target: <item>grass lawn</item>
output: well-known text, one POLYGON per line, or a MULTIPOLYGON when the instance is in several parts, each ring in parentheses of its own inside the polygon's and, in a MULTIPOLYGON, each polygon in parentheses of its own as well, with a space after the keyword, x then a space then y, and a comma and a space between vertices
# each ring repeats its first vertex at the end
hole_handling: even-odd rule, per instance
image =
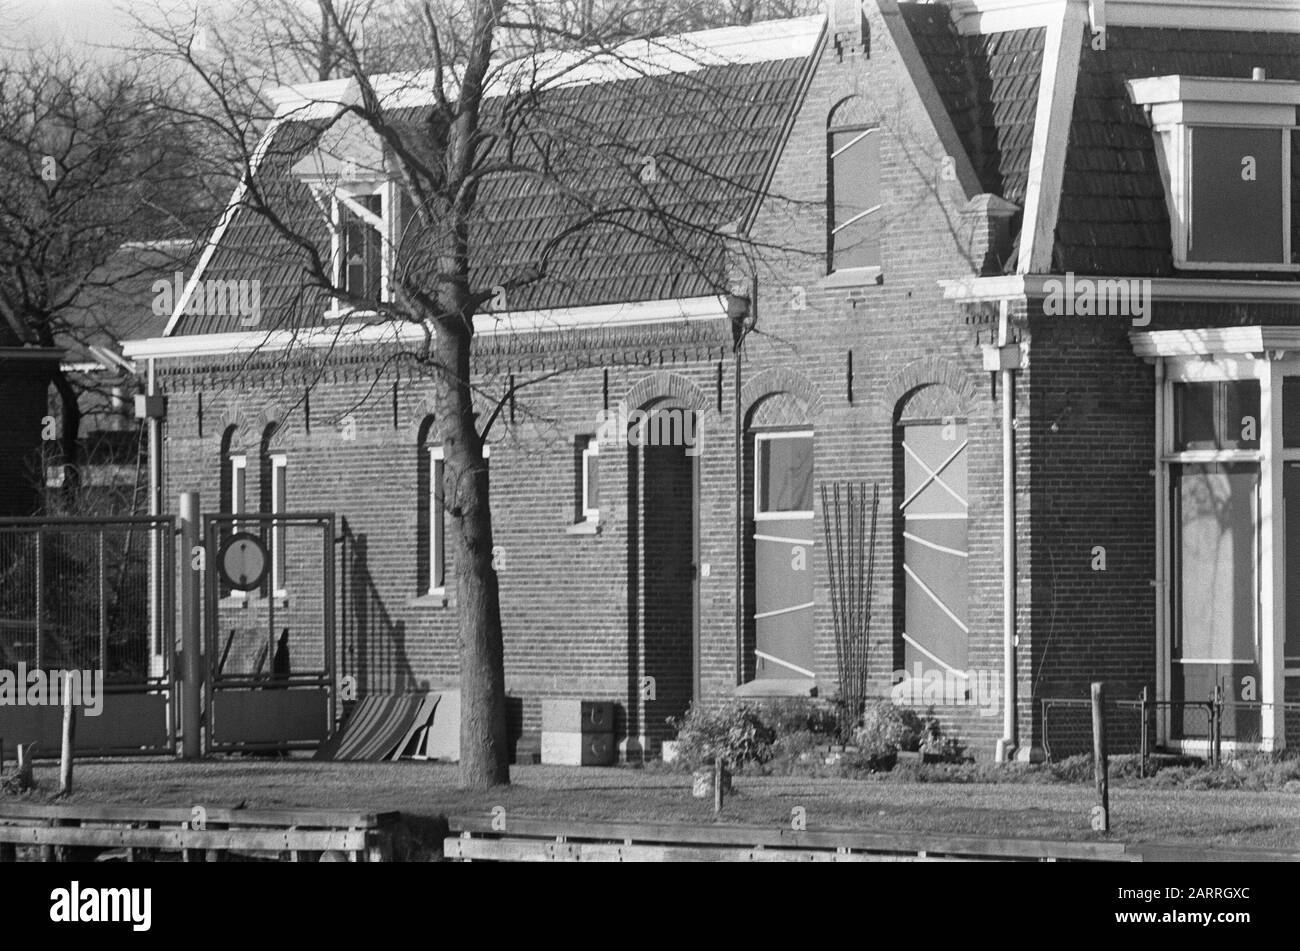
MULTIPOLYGON (((657 769, 512 766, 513 785, 484 795, 459 791, 455 766, 427 763, 324 763, 298 759, 233 758, 200 763, 159 760, 82 761, 76 765, 73 802, 230 806, 244 802, 248 808, 309 807, 402 812, 415 819, 462 814, 487 814, 497 804, 520 817, 636 821, 712 823, 712 803, 690 797, 690 776, 657 769)), ((805 807, 809 829, 853 828, 862 830, 970 833, 1058 839, 1101 839, 1088 825, 1094 798, 1090 785, 1057 783, 938 783, 882 782, 834 778, 739 776, 722 821, 786 826, 793 806, 805 807)), ((1111 786, 1112 839, 1167 842, 1206 846, 1300 849, 1300 794, 1289 792, 1172 789, 1120 784, 1111 786)), ((37 763, 38 801, 57 787, 57 763, 37 763)))

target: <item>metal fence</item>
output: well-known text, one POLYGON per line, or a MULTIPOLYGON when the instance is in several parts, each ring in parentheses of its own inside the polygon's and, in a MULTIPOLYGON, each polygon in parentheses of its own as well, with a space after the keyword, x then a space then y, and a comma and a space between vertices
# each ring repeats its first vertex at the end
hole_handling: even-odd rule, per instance
MULTIPOLYGON (((175 525, 171 516, 0 519, 0 671, 82 671, 102 674, 106 706, 78 735, 79 752, 160 752, 172 750, 171 661, 174 625, 175 525), (158 553, 160 577, 151 578, 151 562, 158 553)), ((18 741, 37 742, 45 754, 51 753, 48 735, 60 711, 0 706, 0 735, 9 746, 18 741)))
MULTIPOLYGON (((1157 745, 1157 719, 1164 716, 1170 735, 1179 740, 1204 742, 1211 762, 1216 765, 1222 762, 1225 729, 1234 732, 1233 740, 1251 743, 1261 740, 1260 735, 1242 734, 1243 725, 1253 722, 1258 724, 1267 703, 1226 700, 1223 690, 1217 690, 1215 696, 1202 700, 1156 700, 1145 689, 1139 697, 1132 699, 1107 699, 1103 707, 1109 752, 1139 755, 1144 767, 1157 745)), ((1091 699, 1086 697, 1047 697, 1040 700, 1044 752, 1049 760, 1088 752, 1092 750, 1091 699)), ((1279 702, 1271 705, 1283 711, 1300 711, 1300 702, 1279 702)))
POLYGON ((151 608, 150 558, 155 544, 163 551, 162 578, 174 578, 171 517, 111 518, 0 519, 0 668, 14 669, 19 662, 32 669, 93 669, 102 671, 108 682, 137 683, 166 680, 165 619, 170 618, 170 585, 161 585, 164 604, 156 627, 151 608))

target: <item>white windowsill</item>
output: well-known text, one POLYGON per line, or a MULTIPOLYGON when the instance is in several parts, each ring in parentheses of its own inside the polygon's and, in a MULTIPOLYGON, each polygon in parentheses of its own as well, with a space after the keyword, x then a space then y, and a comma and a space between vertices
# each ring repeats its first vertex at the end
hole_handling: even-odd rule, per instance
POLYGON ((445 588, 438 588, 421 595, 410 598, 406 601, 409 607, 424 608, 447 608, 449 601, 445 588))
POLYGON ((873 286, 882 284, 882 267, 874 266, 870 267, 844 269, 831 272, 825 279, 825 286, 829 288, 851 288, 873 286))
POLYGON ((584 521, 575 523, 565 528, 566 534, 575 535, 595 535, 600 534, 601 530, 599 521, 595 519, 589 519, 584 521))

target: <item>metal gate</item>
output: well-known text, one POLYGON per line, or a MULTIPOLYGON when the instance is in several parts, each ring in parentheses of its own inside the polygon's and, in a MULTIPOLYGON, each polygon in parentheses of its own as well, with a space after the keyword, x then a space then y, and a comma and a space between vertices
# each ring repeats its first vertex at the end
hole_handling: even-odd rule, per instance
POLYGON ((73 672, 81 700, 75 738, 75 751, 89 755, 174 753, 176 711, 172 666, 174 635, 175 522, 171 516, 89 518, 0 518, 0 738, 10 755, 16 743, 37 743, 35 756, 59 755, 62 712, 57 692, 67 683, 62 673, 73 672), (155 550, 159 554, 160 578, 152 578, 150 567, 155 550))
POLYGON ((205 577, 204 646, 206 669, 204 692, 204 731, 207 752, 314 749, 328 736, 335 722, 335 523, 333 514, 241 514, 204 515, 205 551, 209 560, 205 577))

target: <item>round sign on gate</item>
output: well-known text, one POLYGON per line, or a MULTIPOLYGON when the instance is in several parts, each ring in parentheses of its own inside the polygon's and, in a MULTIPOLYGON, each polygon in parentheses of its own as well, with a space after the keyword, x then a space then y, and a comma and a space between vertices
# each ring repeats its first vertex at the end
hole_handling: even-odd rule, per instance
POLYGON ((255 589, 261 585, 268 570, 269 562, 267 551, 261 539, 251 533, 240 532, 231 536, 221 547, 218 558, 219 570, 224 581, 236 590, 247 591, 255 589))

